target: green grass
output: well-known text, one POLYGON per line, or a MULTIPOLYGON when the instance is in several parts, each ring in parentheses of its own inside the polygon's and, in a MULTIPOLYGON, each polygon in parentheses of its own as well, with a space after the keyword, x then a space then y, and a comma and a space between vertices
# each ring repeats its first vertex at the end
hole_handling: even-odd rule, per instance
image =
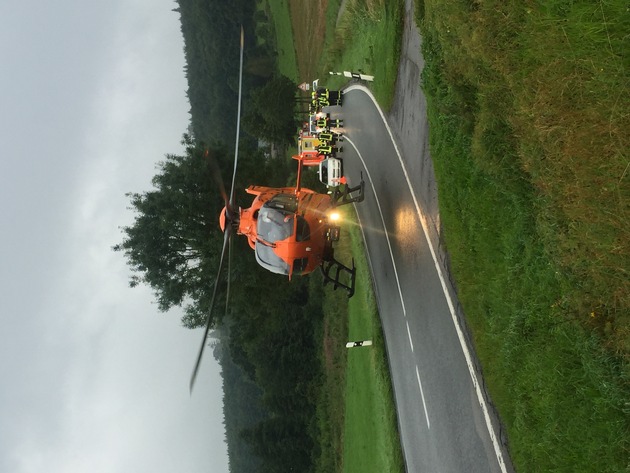
POLYGON ((349 303, 349 340, 373 340, 373 346, 349 349, 346 385, 346 409, 344 461, 344 471, 349 473, 369 471, 388 472, 404 472, 404 467, 399 438, 396 414, 382 330, 373 291, 361 233, 354 225, 349 231, 357 270, 357 286, 355 294, 349 303))
POLYGON ((404 465, 398 435, 396 414, 381 326, 372 289, 369 267, 365 258, 362 237, 352 209, 346 208, 344 213, 347 224, 342 239, 336 249, 336 258, 347 262, 354 256, 357 269, 356 293, 348 302, 345 292, 325 289, 324 298, 325 317, 322 362, 326 373, 318 413, 318 424, 321 434, 323 448, 316 467, 318 472, 344 471, 349 473, 367 471, 404 472, 404 465), (346 341, 373 340, 373 346, 348 349, 344 346, 346 341))
POLYGON ((445 238, 459 294, 492 397, 507 428, 511 455, 517 471, 620 472, 630 469, 630 374, 624 353, 628 327, 626 292, 627 247, 613 242, 627 240, 628 205, 619 205, 625 193, 623 169, 627 164, 627 138, 617 132, 627 119, 628 99, 619 94, 627 85, 619 82, 624 58, 614 53, 627 40, 614 33, 628 14, 621 2, 547 2, 545 9, 522 2, 440 2, 424 0, 423 36, 426 65, 423 80, 428 102, 431 147, 440 193, 440 210, 445 238), (609 68, 609 78, 598 78, 594 71, 609 68), (607 198, 593 188, 597 185, 611 189, 607 198), (591 130, 588 138, 582 122, 588 117, 591 130))
POLYGON ((298 81, 298 71, 294 41, 288 4, 288 0, 265 0, 268 2, 274 24, 276 36, 278 57, 278 64, 279 72, 294 81, 298 81))
MULTIPOLYGON (((362 71, 366 74, 375 76, 375 82, 368 84, 382 107, 387 110, 392 102, 398 67, 402 29, 403 11, 400 2, 387 2, 383 0, 348 0, 334 37, 328 45, 321 72, 322 79, 330 71, 362 71)), ((346 83, 348 79, 343 77, 329 76, 324 82, 332 87, 337 87, 346 83)))

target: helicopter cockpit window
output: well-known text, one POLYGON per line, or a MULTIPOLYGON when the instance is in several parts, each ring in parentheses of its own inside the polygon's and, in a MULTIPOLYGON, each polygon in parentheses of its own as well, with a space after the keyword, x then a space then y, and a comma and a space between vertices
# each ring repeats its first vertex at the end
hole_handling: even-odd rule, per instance
POLYGON ((297 216, 297 222, 296 241, 300 242, 304 241, 308 241, 310 238, 310 227, 306 219, 301 216, 297 216))
POLYGON ((264 207, 276 209, 286 211, 293 213, 297 211, 298 199, 294 194, 278 194, 265 203, 264 207))
POLYGON ((294 220, 297 207, 297 199, 294 195, 288 194, 279 194, 264 204, 259 211, 257 221, 257 234, 260 239, 272 244, 278 241, 284 240, 292 235, 294 230, 294 220))
POLYGON ((255 246, 255 253, 257 262, 264 268, 276 274, 288 275, 291 267, 281 258, 275 254, 272 247, 268 246, 263 243, 257 242, 255 246))
POLYGON ((284 240, 293 234, 294 224, 294 214, 274 209, 266 208, 263 206, 259 212, 257 223, 257 228, 258 238, 268 243, 272 244, 278 241, 284 240))

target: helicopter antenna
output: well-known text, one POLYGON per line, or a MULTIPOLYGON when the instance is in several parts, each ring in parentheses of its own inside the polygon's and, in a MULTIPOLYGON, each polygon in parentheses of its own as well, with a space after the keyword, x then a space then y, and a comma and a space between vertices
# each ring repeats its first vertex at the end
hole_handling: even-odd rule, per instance
MULTIPOLYGON (((234 229, 232 222, 234 218, 234 212, 239 212, 234 203, 234 196, 235 178, 237 169, 240 127, 240 121, 242 90, 243 62, 244 40, 244 31, 241 25, 240 44, 239 85, 238 96, 237 120, 234 168, 230 192, 229 201, 221 179, 219 179, 219 185, 220 191, 226 203, 226 221, 229 217, 230 222, 225 224, 224 233, 224 240, 220 258, 219 266, 206 321, 205 329, 198 355, 193 371, 190 382, 190 392, 192 393, 199 369, 207 341, 208 334, 212 323, 212 314, 216 298, 217 291, 227 249, 229 248, 228 263, 228 285, 226 297, 226 314, 229 297, 231 266, 231 241, 234 229)), ((206 157, 208 157, 208 151, 206 151, 206 157)))

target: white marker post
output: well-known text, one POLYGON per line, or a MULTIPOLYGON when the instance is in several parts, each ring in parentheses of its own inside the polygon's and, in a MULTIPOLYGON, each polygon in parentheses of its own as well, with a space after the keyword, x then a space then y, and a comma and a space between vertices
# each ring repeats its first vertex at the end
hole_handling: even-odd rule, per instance
POLYGON ((362 341, 348 342, 346 345, 347 348, 353 348, 357 347, 370 346, 372 345, 372 341, 370 340, 366 340, 362 341))
POLYGON ((329 74, 332 75, 337 75, 371 82, 374 81, 374 76, 363 74, 361 73, 345 71, 341 72, 334 72, 330 71, 329 74))

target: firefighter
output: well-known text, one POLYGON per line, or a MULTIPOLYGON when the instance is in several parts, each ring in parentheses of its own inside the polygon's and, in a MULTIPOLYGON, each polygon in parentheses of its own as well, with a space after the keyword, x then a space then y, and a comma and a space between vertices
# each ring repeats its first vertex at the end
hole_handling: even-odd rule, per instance
POLYGON ((326 116, 321 117, 316 120, 316 126, 319 130, 318 131, 319 133, 324 132, 330 132, 330 127, 337 128, 341 128, 343 125, 343 121, 339 119, 330 119, 329 115, 324 115, 326 116))
POLYGON ((343 127, 343 120, 339 119, 329 119, 329 128, 339 128, 343 127))
POLYGON ((329 98, 328 96, 329 102, 333 105, 343 106, 342 105, 342 92, 340 91, 329 91, 329 98))
POLYGON ((318 100, 318 104, 322 107, 325 107, 330 105, 330 103, 327 97, 323 96, 319 96, 317 100, 318 100))
POLYGON ((320 132, 318 135, 319 140, 322 142, 330 143, 334 145, 339 141, 342 141, 342 136, 338 133, 336 133, 328 131, 323 131, 325 132, 320 132))
POLYGON ((322 130, 329 130, 329 119, 326 117, 321 117, 316 120, 316 127, 322 130))
POLYGON ((330 156, 330 155, 335 156, 336 152, 336 148, 330 145, 326 145, 322 144, 317 147, 317 151, 321 154, 325 155, 330 156))
POLYGON ((341 91, 335 90, 330 90, 326 88, 318 88, 316 95, 319 97, 325 97, 329 105, 337 105, 342 106, 341 94, 342 95, 341 91))

